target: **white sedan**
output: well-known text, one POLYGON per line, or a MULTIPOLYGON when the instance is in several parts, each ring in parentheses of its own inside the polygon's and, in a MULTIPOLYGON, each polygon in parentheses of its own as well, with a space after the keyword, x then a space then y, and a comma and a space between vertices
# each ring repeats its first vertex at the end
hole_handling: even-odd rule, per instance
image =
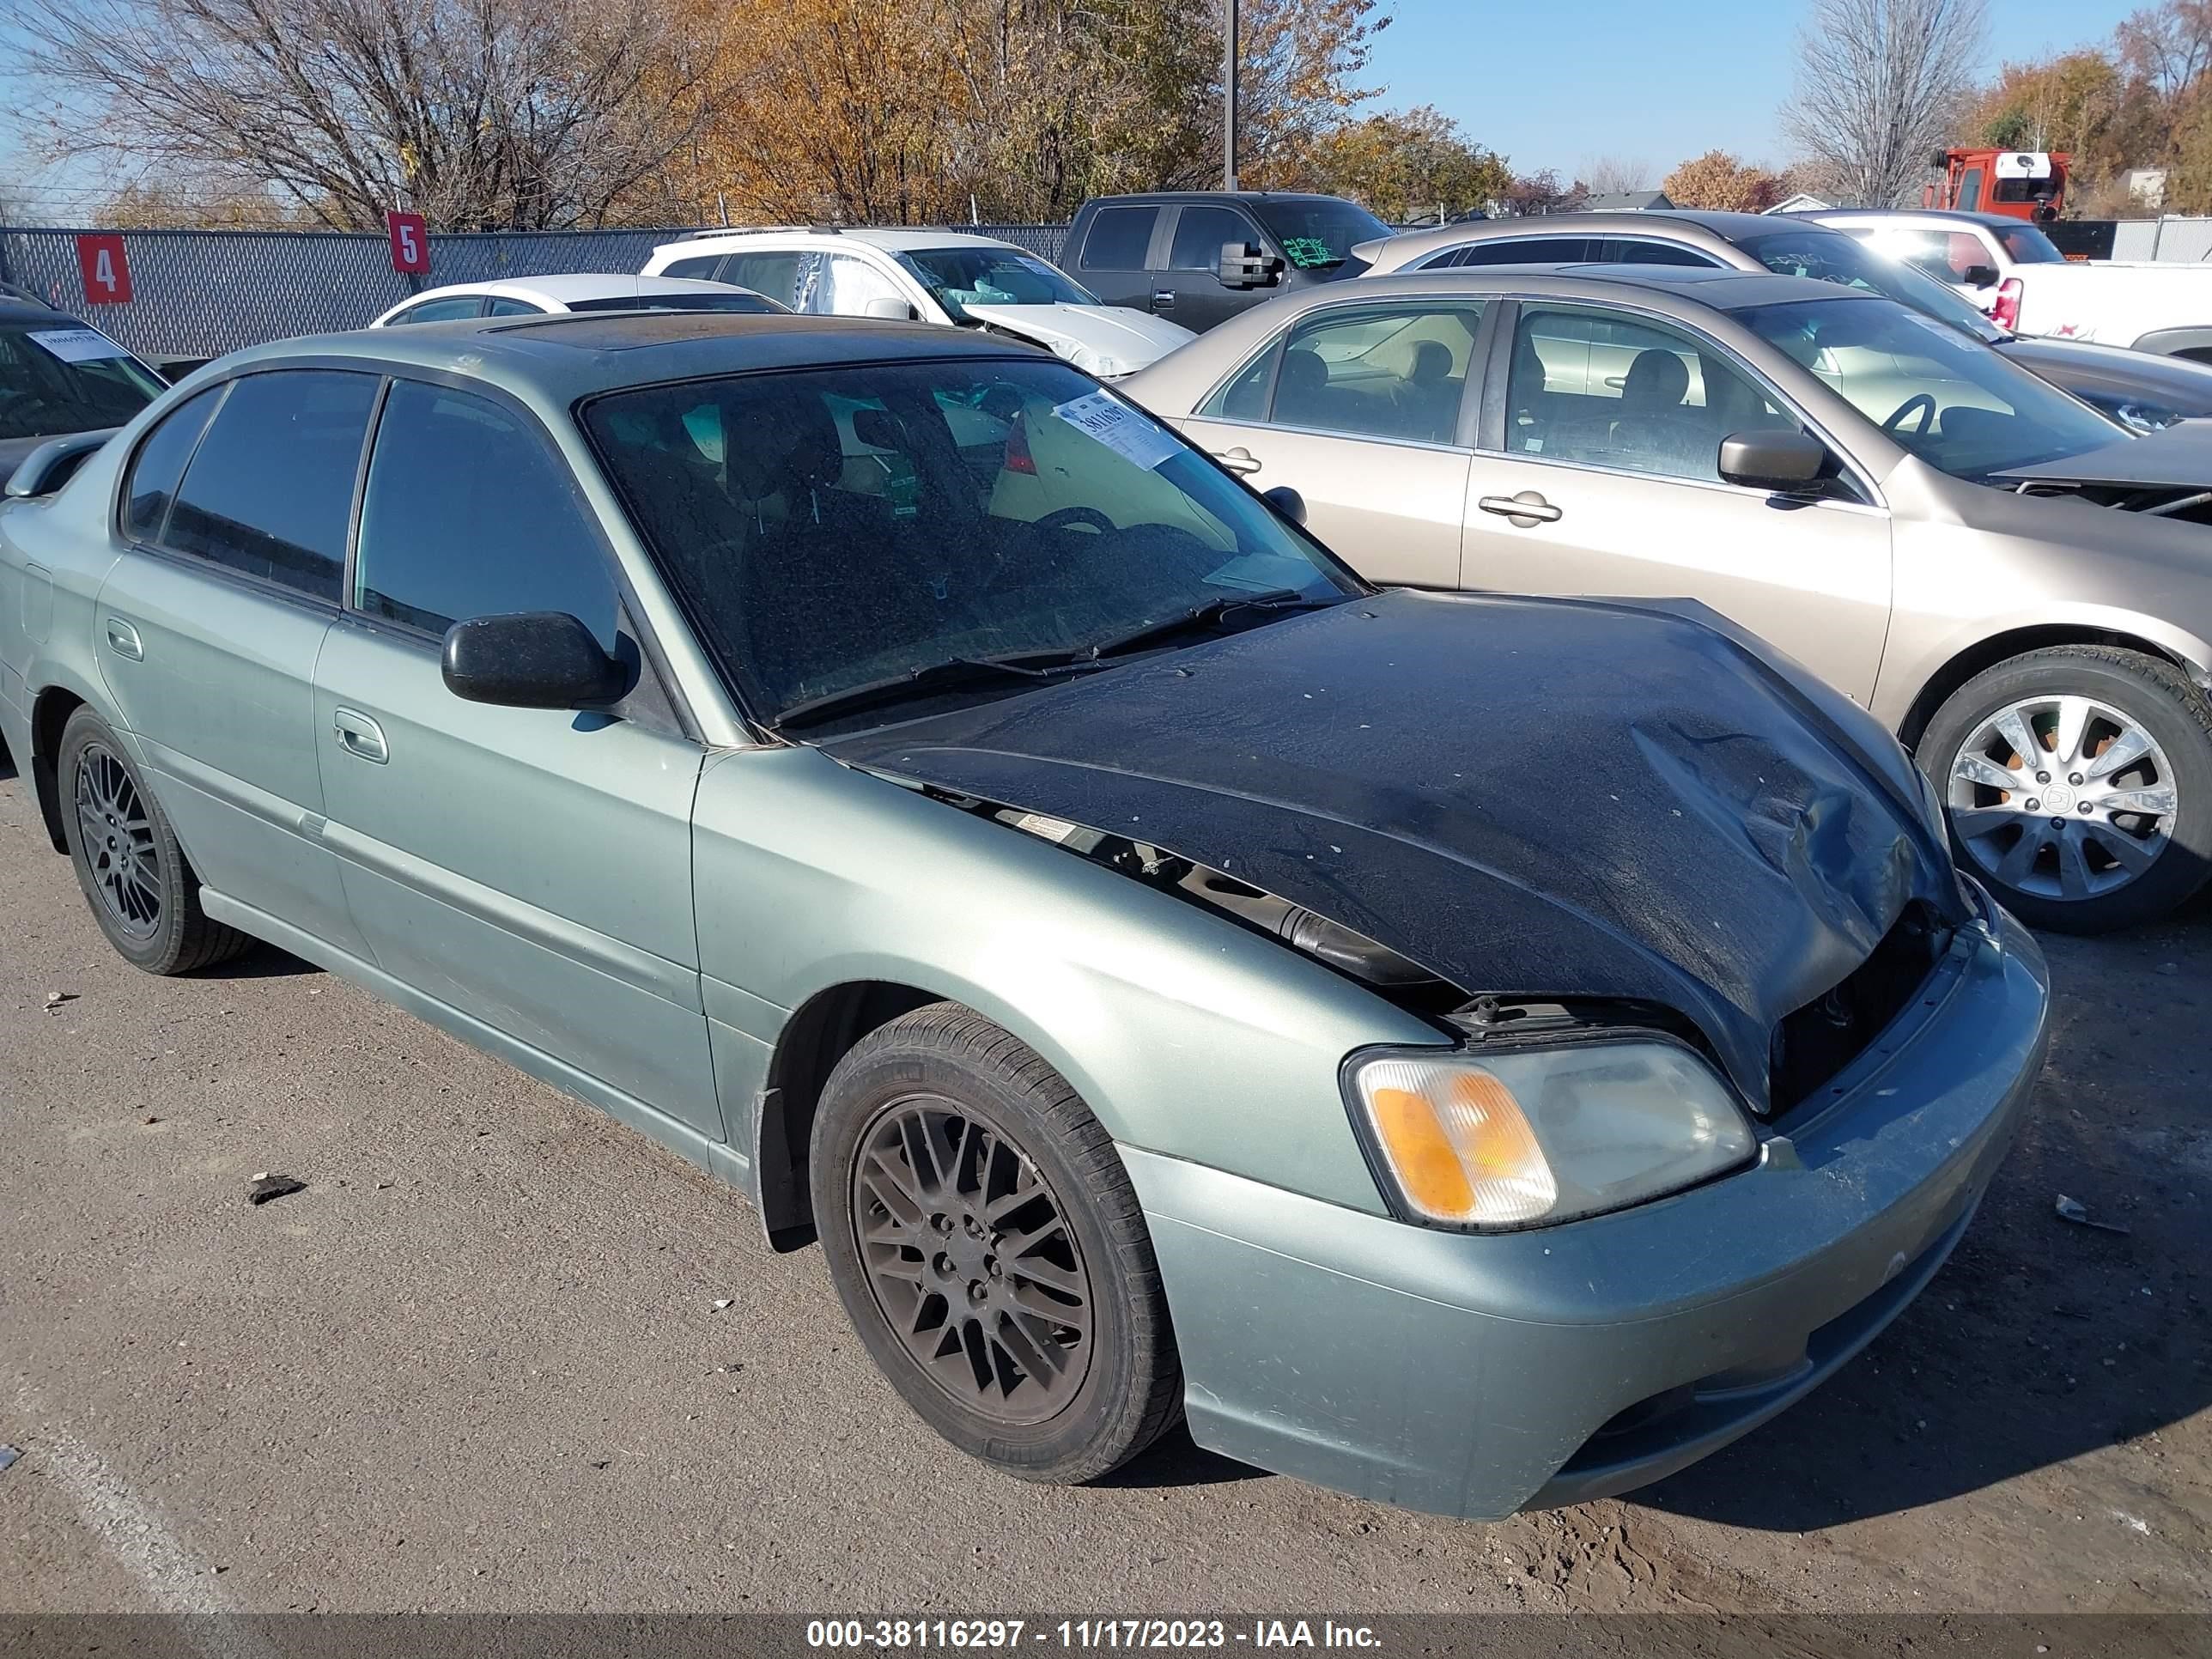
POLYGON ((574 312, 644 309, 750 313, 781 312, 789 308, 750 289, 720 282, 613 273, 581 273, 544 276, 446 286, 427 290, 386 311, 369 325, 378 327, 486 317, 524 316, 574 312))

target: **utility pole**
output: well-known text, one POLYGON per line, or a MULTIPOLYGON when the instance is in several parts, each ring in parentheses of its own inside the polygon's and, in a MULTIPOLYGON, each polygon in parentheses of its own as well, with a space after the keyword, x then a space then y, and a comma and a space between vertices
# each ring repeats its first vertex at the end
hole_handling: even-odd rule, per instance
POLYGON ((1224 191, 1233 192, 1238 190, 1237 130, 1239 75, 1238 24, 1238 0, 1224 0, 1224 191))

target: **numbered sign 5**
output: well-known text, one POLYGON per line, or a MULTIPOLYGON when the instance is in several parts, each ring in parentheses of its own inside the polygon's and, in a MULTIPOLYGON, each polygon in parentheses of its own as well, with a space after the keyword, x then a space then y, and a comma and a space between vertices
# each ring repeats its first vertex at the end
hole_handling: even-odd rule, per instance
POLYGON ((425 222, 422 216, 413 213, 393 211, 386 214, 393 269, 401 274, 424 275, 430 270, 430 257, 425 222))
POLYGON ((132 299, 132 283, 122 234, 83 234, 75 238, 85 301, 92 305, 127 303, 132 299))

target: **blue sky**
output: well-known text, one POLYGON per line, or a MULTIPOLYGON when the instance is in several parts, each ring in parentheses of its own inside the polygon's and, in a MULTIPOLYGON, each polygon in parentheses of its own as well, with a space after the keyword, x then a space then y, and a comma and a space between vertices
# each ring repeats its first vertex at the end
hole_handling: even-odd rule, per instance
MULTIPOLYGON (((1476 0, 1395 0, 1395 20, 1378 41, 1368 79, 1389 86, 1382 101, 1393 106, 1431 103, 1459 121, 1466 136, 1507 155, 1522 172, 1552 167, 1565 179, 1585 160, 1610 154, 1650 161, 1655 183, 1679 161, 1717 146, 1750 160, 1787 159, 1777 118, 1794 76, 1796 37, 1808 6, 1767 0, 1554 0, 1537 4, 1478 3, 1476 0)), ((1988 69, 2081 45, 2102 45, 2119 20, 2154 0, 1993 0, 1988 69)))

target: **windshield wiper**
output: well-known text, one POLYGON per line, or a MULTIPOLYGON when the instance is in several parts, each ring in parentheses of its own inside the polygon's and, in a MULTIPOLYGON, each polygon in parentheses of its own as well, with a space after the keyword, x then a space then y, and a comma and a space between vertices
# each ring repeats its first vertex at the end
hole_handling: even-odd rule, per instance
POLYGON ((1328 599, 1314 599, 1298 590, 1284 588, 1210 600, 1169 618, 1085 648, 1079 659, 1096 659, 1114 656, 1188 630, 1212 625, 1238 610, 1249 609, 1273 611, 1325 608, 1351 596, 1340 594, 1328 599))
POLYGON ((1064 653, 1026 652, 1003 657, 953 657, 933 661, 899 673, 804 700, 784 709, 767 725, 776 731, 793 723, 807 723, 835 714, 896 702, 916 695, 965 683, 1004 677, 1042 683, 1104 667, 1088 655, 1071 660, 1064 653))

